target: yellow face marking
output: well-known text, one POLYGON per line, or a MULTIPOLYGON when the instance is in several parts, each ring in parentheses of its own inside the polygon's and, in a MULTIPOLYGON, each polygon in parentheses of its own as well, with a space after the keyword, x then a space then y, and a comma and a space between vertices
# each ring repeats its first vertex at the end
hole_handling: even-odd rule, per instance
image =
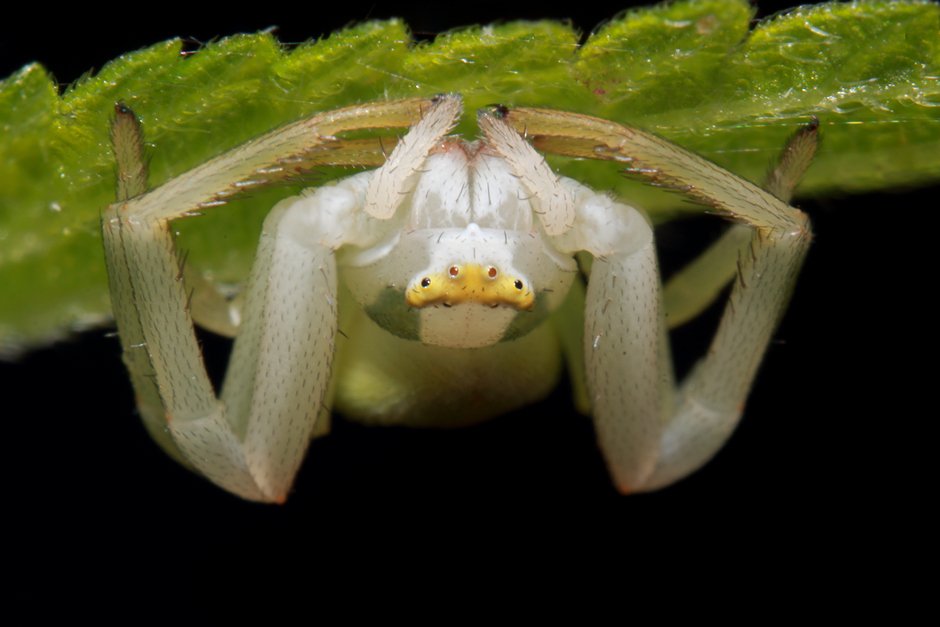
POLYGON ((451 306, 466 303, 477 303, 495 307, 502 305, 509 306, 518 310, 532 310, 536 296, 523 279, 505 275, 492 265, 482 266, 478 264, 451 264, 441 272, 424 275, 406 291, 406 301, 410 307, 420 308, 435 305, 451 306))

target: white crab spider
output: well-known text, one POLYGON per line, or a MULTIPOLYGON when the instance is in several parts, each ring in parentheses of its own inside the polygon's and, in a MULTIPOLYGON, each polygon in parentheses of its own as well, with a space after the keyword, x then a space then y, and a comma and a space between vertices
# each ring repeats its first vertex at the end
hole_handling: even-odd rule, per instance
POLYGON ((812 130, 798 134, 762 189, 666 141, 633 128, 582 115, 535 109, 486 108, 477 115, 483 138, 475 143, 446 136, 461 114, 461 98, 451 95, 355 106, 311 117, 255 139, 147 192, 139 128, 131 112, 120 108, 113 131, 119 168, 119 202, 108 208, 102 223, 115 317, 142 416, 151 434, 174 457, 232 493, 250 500, 284 502, 326 402, 354 419, 407 425, 468 424, 543 398, 557 383, 564 349, 583 342, 583 362, 568 351, 571 370, 585 378, 599 442, 616 485, 624 493, 662 488, 700 467, 719 449, 737 424, 759 363, 788 298, 811 237, 807 217, 785 202, 812 157, 816 139, 812 130), (652 230, 637 210, 572 180, 558 177, 521 133, 540 148, 566 155, 614 160, 657 183, 671 186, 751 227, 734 230, 718 246, 737 252, 737 275, 729 303, 709 352, 678 389, 673 379, 652 230), (243 188, 322 163, 382 163, 387 143, 337 138, 345 130, 411 127, 380 167, 279 202, 266 219, 256 259, 240 311, 199 283, 196 294, 184 285, 169 223, 201 208, 216 205, 243 188), (218 397, 207 376, 193 328, 193 317, 238 334, 223 387, 218 397), (584 330, 552 324, 556 311, 582 306, 584 330), (582 250, 594 256, 585 298, 574 254, 582 250), (336 343, 338 327, 349 340, 336 343))

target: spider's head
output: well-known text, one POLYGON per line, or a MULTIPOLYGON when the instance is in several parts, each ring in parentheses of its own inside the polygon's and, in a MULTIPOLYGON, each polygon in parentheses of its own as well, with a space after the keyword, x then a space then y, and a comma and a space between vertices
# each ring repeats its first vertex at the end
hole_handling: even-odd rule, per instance
POLYGON ((472 222, 464 228, 424 229, 403 232, 385 256, 365 266, 347 267, 344 274, 347 286, 373 320, 391 333, 428 344, 457 348, 471 348, 491 345, 526 334, 542 322, 564 299, 576 273, 574 260, 550 252, 541 238, 533 233, 483 228, 472 222))
POLYGON ((344 259, 346 285, 374 321, 393 334, 432 345, 455 348, 477 348, 513 339, 528 333, 547 318, 564 300, 578 268, 571 257, 558 252, 534 216, 537 208, 530 201, 531 196, 507 162, 485 141, 468 142, 450 137, 435 147, 419 168, 415 170, 394 216, 381 225, 381 242, 344 259))

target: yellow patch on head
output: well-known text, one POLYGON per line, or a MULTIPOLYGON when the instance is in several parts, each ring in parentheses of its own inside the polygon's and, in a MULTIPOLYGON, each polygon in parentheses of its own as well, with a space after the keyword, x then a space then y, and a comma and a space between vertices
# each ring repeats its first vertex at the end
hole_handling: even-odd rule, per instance
POLYGON ((503 305, 519 310, 531 310, 534 305, 535 296, 529 285, 521 278, 504 275, 497 267, 490 265, 484 266, 477 264, 452 264, 443 272, 425 275, 406 291, 406 301, 410 307, 420 308, 439 304, 450 306, 466 303, 476 303, 495 307, 503 305))

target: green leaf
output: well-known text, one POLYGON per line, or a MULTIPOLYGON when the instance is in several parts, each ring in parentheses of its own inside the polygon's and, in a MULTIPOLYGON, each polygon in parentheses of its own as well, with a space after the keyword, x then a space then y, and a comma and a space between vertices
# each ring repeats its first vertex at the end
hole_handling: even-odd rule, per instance
MULTIPOLYGON (((114 102, 123 100, 142 117, 151 157, 151 185, 155 185, 261 133, 314 112, 376 99, 460 91, 468 110, 459 132, 475 134, 474 109, 493 103, 561 108, 618 120, 659 133, 747 177, 758 181, 787 136, 814 115, 820 119, 823 146, 800 191, 805 195, 930 183, 940 178, 940 7, 934 2, 860 2, 803 7, 752 26, 753 9, 743 0, 702 0, 645 8, 620 15, 579 45, 579 34, 557 22, 521 22, 473 27, 441 35, 432 42, 414 44, 406 25, 396 20, 362 24, 292 48, 283 47, 269 34, 239 35, 211 43, 194 54, 183 55, 179 39, 118 57, 94 76, 80 80, 61 94, 42 66, 30 64, 0 84, 0 354, 45 342, 74 329, 108 320, 109 307, 98 227, 99 211, 114 198, 114 176, 107 130, 114 102)), ((219 281, 240 282, 250 265, 261 219, 276 200, 297 190, 283 187, 258 193, 199 218, 179 222, 180 246, 191 252, 190 261, 219 281)), ((695 207, 623 179, 609 163, 554 160, 563 173, 630 198, 660 222, 695 207)), ((345 173, 338 170, 313 173, 313 184, 345 173)))

